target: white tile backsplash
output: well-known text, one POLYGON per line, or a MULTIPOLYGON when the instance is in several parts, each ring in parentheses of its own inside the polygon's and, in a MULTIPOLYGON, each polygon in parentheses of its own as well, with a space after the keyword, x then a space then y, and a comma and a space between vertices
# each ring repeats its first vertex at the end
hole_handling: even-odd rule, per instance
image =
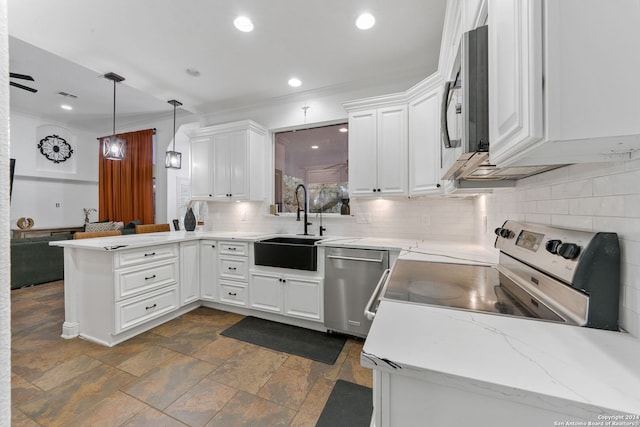
POLYGON ((493 229, 503 223, 506 218, 590 231, 606 231, 619 233, 622 259, 621 272, 621 326, 635 336, 640 338, 640 184, 640 160, 633 161, 571 165, 518 181, 515 188, 478 196, 476 200, 476 218, 487 218, 487 232, 479 230, 478 239, 484 244, 491 246, 494 240, 493 229))
MULTIPOLYGON (((476 226, 474 214, 474 202, 472 198, 458 199, 435 197, 412 199, 351 199, 351 216, 323 216, 322 223, 327 230, 326 235, 339 236, 423 239, 459 241, 474 241, 476 234, 476 226)), ((297 222, 293 214, 277 216, 268 215, 268 206, 260 202, 244 202, 240 203, 208 203, 209 217, 204 227, 209 230, 254 231, 269 233, 282 233, 299 234, 303 232, 302 222, 297 222)), ((320 224, 320 215, 310 214, 309 221, 313 223, 309 228, 309 232, 317 235, 320 224)))

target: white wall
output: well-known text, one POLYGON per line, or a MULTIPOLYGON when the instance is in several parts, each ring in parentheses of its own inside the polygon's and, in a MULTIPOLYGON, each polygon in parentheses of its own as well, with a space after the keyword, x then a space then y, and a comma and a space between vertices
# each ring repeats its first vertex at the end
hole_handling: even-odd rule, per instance
POLYGON ((622 162, 572 165, 519 181, 514 189, 478 197, 476 201, 476 218, 479 231, 486 215, 488 232, 479 234, 480 241, 491 246, 494 240, 493 229, 501 225, 505 219, 511 219, 590 231, 617 232, 620 240, 622 260, 621 271, 621 326, 635 336, 640 338, 640 184, 640 160, 622 162))
MULTIPOLYGON (((16 229, 16 221, 22 217, 34 219, 35 228, 42 228, 83 225, 84 220, 83 208, 98 208, 98 159, 99 145, 95 134, 70 128, 60 123, 52 123, 37 117, 17 112, 11 112, 10 121, 10 155, 17 160, 11 202, 11 227, 16 229), (37 148, 38 140, 38 129, 46 125, 48 132, 57 132, 64 134, 74 151, 71 158, 64 162, 56 164, 46 159, 37 148)), ((96 221, 97 215, 93 212, 91 219, 96 221)))

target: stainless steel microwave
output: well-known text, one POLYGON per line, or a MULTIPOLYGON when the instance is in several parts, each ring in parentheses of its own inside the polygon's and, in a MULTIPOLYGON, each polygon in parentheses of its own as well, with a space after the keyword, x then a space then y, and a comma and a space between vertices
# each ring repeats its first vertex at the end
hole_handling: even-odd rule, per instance
POLYGON ((461 65, 454 81, 446 82, 442 101, 441 122, 442 141, 445 149, 462 148, 462 153, 441 179, 453 179, 459 181, 510 181, 512 186, 515 180, 562 166, 563 165, 543 166, 531 166, 500 168, 490 163, 489 100, 488 76, 490 71, 488 60, 488 26, 482 26, 463 34, 461 49, 461 65))

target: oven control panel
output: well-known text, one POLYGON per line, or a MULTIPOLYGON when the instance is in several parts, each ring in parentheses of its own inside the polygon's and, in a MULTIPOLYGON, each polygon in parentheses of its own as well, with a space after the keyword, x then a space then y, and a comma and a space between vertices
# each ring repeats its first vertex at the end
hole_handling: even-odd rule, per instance
POLYGON ((564 229, 536 224, 506 221, 503 226, 495 230, 497 236, 495 246, 504 253, 555 276, 566 282, 571 283, 578 262, 583 249, 589 244, 595 234, 593 233, 575 230, 564 229))

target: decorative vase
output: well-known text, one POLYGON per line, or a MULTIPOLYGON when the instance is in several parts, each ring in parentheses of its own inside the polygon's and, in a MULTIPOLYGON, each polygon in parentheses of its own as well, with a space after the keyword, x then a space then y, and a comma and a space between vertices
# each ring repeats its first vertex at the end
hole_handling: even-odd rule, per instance
POLYGON ((186 231, 194 231, 196 227, 196 220, 195 216, 191 207, 188 207, 185 215, 184 222, 184 227, 186 231))
POLYGON ((349 197, 345 199, 342 199, 342 203, 340 212, 342 216, 343 215, 350 215, 349 197))

